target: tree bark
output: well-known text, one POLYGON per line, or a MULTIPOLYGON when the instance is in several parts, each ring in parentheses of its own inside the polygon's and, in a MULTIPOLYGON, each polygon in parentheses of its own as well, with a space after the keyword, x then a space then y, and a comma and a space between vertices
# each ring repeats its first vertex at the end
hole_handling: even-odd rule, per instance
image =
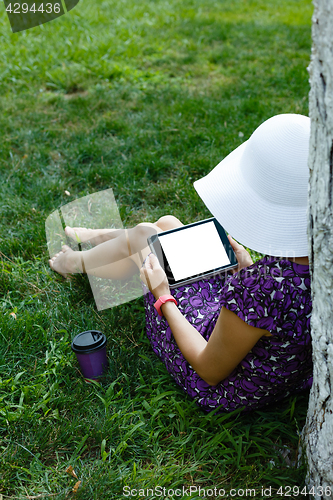
POLYGON ((333 169, 333 0, 314 0, 314 12, 312 26, 312 36, 313 42, 311 60, 309 70, 311 87, 309 99, 309 110, 311 122, 309 165, 310 176, 309 181, 309 204, 308 225, 309 253, 313 308, 311 322, 314 370, 313 385, 311 389, 307 419, 303 432, 308 463, 307 483, 313 498, 332 500, 333 494, 333 396, 332 392, 333 374, 333 169))

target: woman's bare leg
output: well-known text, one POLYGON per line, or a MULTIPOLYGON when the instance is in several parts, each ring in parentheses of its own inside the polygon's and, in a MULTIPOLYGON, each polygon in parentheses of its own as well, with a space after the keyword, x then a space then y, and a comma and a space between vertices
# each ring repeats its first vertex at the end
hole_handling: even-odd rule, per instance
MULTIPOLYGON (((65 234, 76 242, 80 243, 90 241, 93 245, 97 245, 101 243, 117 237, 121 234, 122 229, 117 229, 113 228, 107 229, 92 229, 88 228, 74 227, 66 226, 65 230, 65 234)), ((179 227, 183 225, 180 220, 173 216, 167 215, 168 216, 163 216, 157 221, 154 223, 163 231, 179 227)))
POLYGON ((65 230, 65 234, 76 242, 81 243, 89 241, 94 245, 97 245, 103 242, 116 237, 119 236, 119 231, 122 231, 122 229, 117 229, 113 228, 107 229, 92 229, 88 228, 74 227, 66 226, 65 230))
POLYGON ((147 238, 152 235, 166 230, 175 228, 183 225, 178 219, 172 216, 163 216, 155 224, 147 223, 139 224, 132 229, 124 230, 117 230, 118 236, 108 241, 106 241, 91 249, 81 252, 75 252, 65 245, 59 254, 50 259, 49 264, 52 269, 63 275, 70 273, 82 273, 84 268, 88 274, 104 278, 121 279, 133 275, 150 252, 147 242, 147 238))

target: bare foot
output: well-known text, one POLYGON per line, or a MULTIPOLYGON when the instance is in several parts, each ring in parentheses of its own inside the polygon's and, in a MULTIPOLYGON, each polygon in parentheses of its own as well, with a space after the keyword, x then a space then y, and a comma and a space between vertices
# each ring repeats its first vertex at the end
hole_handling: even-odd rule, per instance
POLYGON ((66 277, 68 273, 82 273, 82 264, 81 259, 82 255, 80 252, 76 252, 66 245, 65 244, 62 248, 61 252, 57 253, 53 258, 49 260, 49 264, 51 269, 66 277))
POLYGON ((76 227, 72 227, 66 226, 65 230, 65 234, 72 239, 77 243, 79 243, 93 240, 94 244, 98 244, 111 239, 110 234, 111 233, 119 229, 95 229, 76 227))

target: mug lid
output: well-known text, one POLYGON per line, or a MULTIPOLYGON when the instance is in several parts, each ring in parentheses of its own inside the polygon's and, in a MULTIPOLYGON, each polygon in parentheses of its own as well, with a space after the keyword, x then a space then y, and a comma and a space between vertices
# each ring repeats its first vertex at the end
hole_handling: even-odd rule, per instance
POLYGON ((97 349, 103 346, 106 342, 106 337, 102 332, 94 330, 90 330, 88 331, 82 332, 75 336, 72 342, 72 349, 79 352, 85 351, 89 350, 89 351, 97 349))

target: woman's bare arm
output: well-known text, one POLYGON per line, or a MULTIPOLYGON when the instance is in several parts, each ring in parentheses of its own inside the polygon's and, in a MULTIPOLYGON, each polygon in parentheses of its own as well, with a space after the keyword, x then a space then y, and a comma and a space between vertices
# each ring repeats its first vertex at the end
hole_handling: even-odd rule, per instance
MULTIPOLYGON (((185 318, 173 302, 166 302, 162 307, 162 312, 167 320, 178 346, 185 358, 202 379, 210 385, 215 385, 230 374, 263 335, 271 335, 268 331, 249 326, 234 313, 223 307, 217 322, 208 342, 200 334, 185 318)), ((148 258, 145 266, 141 271, 141 277, 148 285, 157 300, 159 296, 170 294, 170 291, 166 276, 155 255, 151 254, 148 258)))
POLYGON ((186 359, 197 373, 204 380, 210 385, 215 385, 227 377, 244 358, 257 342, 264 335, 270 335, 268 331, 250 326, 243 321, 234 313, 223 307, 217 322, 208 342, 200 334, 185 318, 173 302, 166 302, 162 307, 163 313, 167 320, 179 348, 186 359))

